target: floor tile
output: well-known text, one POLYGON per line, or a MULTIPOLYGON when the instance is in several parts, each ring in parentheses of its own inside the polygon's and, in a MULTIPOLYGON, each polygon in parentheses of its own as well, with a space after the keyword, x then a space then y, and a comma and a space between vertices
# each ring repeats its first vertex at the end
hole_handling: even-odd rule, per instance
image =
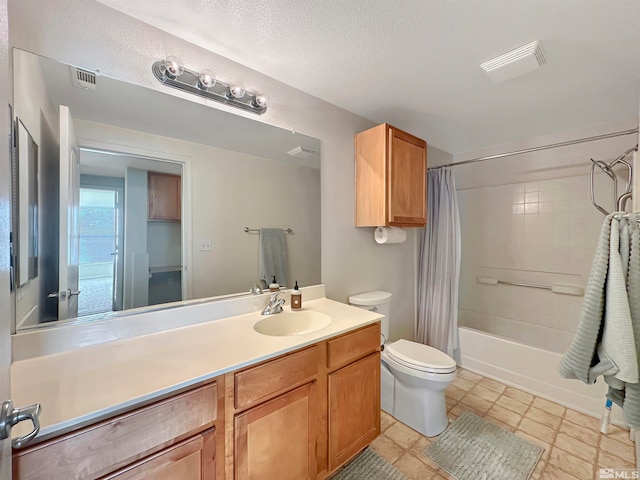
POLYGON ((487 413, 488 416, 491 416, 511 426, 516 427, 520 422, 523 417, 519 414, 498 405, 493 405, 487 413))
POLYGON ((545 411, 532 406, 527 412, 525 416, 530 419, 536 422, 540 423, 549 427, 554 430, 558 429, 561 423, 561 418, 558 416, 549 413, 545 411))
POLYGON ((483 399, 471 393, 462 398, 461 403, 483 413, 483 414, 487 412, 491 407, 493 403, 483 399))
POLYGON ((529 405, 521 402, 510 397, 503 395, 496 401, 496 405, 506 408, 520 414, 524 414, 529 408, 529 405))
POLYGON ((597 464, 596 464, 598 468, 614 468, 621 469, 630 468, 634 468, 634 463, 625 460, 610 454, 602 450, 600 450, 598 454, 597 464))
POLYGON ((594 475, 594 466, 593 464, 559 449, 555 446, 551 452, 549 458, 548 463, 582 480, 591 480, 594 475))
POLYGON ((462 369, 457 372, 458 377, 468 380, 475 383, 478 382, 484 378, 484 377, 480 375, 464 369, 462 369))
POLYGON ((504 395, 508 397, 518 401, 526 404, 530 404, 533 402, 534 396, 530 394, 515 388, 511 387, 507 387, 504 392, 504 395))
POLYGON ((559 433, 555 441, 555 446, 578 457, 590 462, 594 461, 597 451, 595 447, 586 444, 563 433, 559 433))
POLYGON ((470 392, 470 393, 482 399, 492 403, 496 401, 500 396, 501 394, 495 391, 483 386, 478 383, 470 392))
POLYGON ((555 435, 555 430, 547 426, 537 422, 525 417, 518 426, 518 430, 520 430, 528 434, 541 440, 551 441, 555 435))
POLYGON ((436 471, 433 470, 415 456, 408 452, 399 459, 393 465, 411 480, 431 480, 436 475, 436 471))
POLYGON ((460 377, 457 377, 452 383, 452 385, 466 392, 470 391, 475 385, 475 383, 460 377))
POLYGON ((480 382, 480 385, 495 391, 499 393, 503 393, 505 391, 506 387, 505 385, 496 381, 492 379, 487 378, 483 378, 480 382))
POLYGON ((401 457, 405 453, 405 449, 400 446, 384 435, 382 435, 372 442, 371 447, 376 453, 385 459, 388 463, 393 463, 401 457))
POLYGON ((390 426, 394 423, 396 422, 395 418, 383 411, 381 411, 381 431, 383 432, 390 426))
POLYGON ((600 449, 612 455, 614 455, 626 461, 633 462, 635 457, 635 452, 633 444, 626 444, 605 435, 603 435, 601 441, 600 445, 600 449))
POLYGON ((598 444, 600 435, 599 431, 590 429, 583 427, 577 425, 564 419, 560 427, 559 431, 565 433, 569 436, 576 439, 593 446, 597 448, 598 444))
POLYGON ((629 429, 624 429, 619 427, 615 425, 611 425, 610 433, 606 436, 608 437, 629 445, 633 445, 633 442, 630 437, 630 433, 629 429))
POLYGON ((453 385, 450 385, 445 391, 445 395, 448 397, 452 398, 459 401, 467 392, 453 385))
POLYGON ((556 403, 537 397, 533 400, 533 406, 537 408, 541 409, 547 412, 560 417, 564 415, 566 408, 556 403))
POLYGON ((571 409, 567 409, 564 418, 569 421, 575 424, 592 430, 598 432, 600 425, 600 420, 596 418, 576 411, 571 409))
POLYGON ((478 410, 473 407, 460 403, 451 409, 451 410, 449 415, 456 418, 460 416, 464 411, 469 411, 475 414, 480 417, 483 417, 485 413, 478 410))
POLYGON ((385 435, 402 447, 406 449, 410 448, 418 441, 421 436, 420 434, 402 423, 398 421, 385 431, 385 435))
POLYGON ((564 471, 553 465, 548 463, 542 473, 540 478, 543 480, 579 480, 578 478, 564 471))

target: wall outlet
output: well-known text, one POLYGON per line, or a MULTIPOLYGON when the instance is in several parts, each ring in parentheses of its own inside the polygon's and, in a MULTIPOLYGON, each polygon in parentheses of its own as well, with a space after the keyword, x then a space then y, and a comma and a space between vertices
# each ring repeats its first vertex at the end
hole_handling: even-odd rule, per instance
POLYGON ((211 241, 212 240, 202 240, 200 243, 200 251, 210 251, 212 250, 211 241))

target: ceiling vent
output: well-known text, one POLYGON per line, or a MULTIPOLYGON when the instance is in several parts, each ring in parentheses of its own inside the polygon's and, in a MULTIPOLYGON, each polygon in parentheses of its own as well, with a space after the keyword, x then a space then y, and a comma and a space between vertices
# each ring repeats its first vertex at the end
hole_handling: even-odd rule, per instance
POLYGON ((496 82, 503 82, 536 70, 546 63, 546 59, 540 42, 536 40, 481 64, 481 68, 496 82))
POLYGON ((72 81, 73 85, 81 89, 95 91, 96 89, 96 83, 97 77, 95 73, 93 72, 74 67, 71 67, 72 81))
POLYGON ((303 159, 304 158, 308 158, 317 153, 318 151, 316 150, 304 147, 299 146, 287 152, 289 155, 294 157, 303 159))

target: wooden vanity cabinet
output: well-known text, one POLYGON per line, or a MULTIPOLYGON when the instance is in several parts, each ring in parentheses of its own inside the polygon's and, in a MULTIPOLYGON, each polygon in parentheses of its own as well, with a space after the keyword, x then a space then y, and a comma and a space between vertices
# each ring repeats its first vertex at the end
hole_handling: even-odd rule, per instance
POLYGON ((224 465, 216 463, 216 450, 224 451, 224 385, 222 376, 217 381, 165 399, 24 449, 13 452, 13 475, 16 480, 123 479, 186 480, 212 480, 224 478, 224 465))
POLYGON ((330 372, 328 376, 328 471, 333 471, 351 458, 372 442, 380 433, 380 324, 374 324, 328 341, 328 366, 330 372))
POLYGON ((427 159, 426 150, 427 146, 425 141, 385 123, 357 134, 355 138, 356 202, 356 226, 361 227, 391 226, 402 227, 421 227, 426 225, 426 177, 427 159))
POLYGON ((150 172, 148 174, 148 220, 153 221, 181 221, 181 176, 157 172, 150 172))

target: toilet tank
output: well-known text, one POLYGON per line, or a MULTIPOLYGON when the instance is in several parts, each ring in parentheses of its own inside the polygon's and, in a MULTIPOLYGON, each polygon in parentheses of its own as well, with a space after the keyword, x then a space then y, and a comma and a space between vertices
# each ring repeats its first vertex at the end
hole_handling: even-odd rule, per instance
POLYGON ((362 308, 379 313, 385 316, 381 321, 381 332, 386 341, 389 337, 389 325, 390 320, 389 315, 389 308, 392 295, 390 292, 380 291, 372 291, 354 295, 349 297, 349 304, 357 307, 362 308))

